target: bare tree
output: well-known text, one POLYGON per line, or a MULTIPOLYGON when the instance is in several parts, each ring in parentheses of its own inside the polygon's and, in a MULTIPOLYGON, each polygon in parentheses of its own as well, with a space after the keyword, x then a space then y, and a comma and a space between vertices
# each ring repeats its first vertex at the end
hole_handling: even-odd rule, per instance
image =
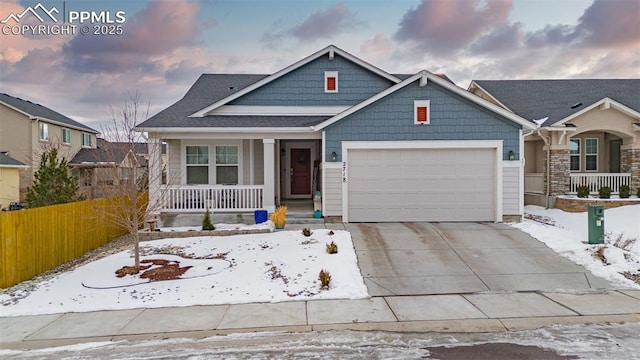
POLYGON ((142 105, 140 96, 137 92, 129 95, 121 106, 109 108, 111 120, 109 124, 102 127, 102 133, 108 135, 112 141, 101 141, 95 152, 96 164, 94 177, 98 180, 97 185, 109 200, 97 212, 104 220, 126 229, 127 234, 134 246, 135 268, 139 269, 140 264, 139 243, 139 230, 143 227, 145 219, 150 218, 155 211, 157 204, 148 204, 150 174, 147 164, 151 157, 161 158, 157 146, 149 146, 143 133, 134 130, 135 126, 149 117, 149 103, 142 105))

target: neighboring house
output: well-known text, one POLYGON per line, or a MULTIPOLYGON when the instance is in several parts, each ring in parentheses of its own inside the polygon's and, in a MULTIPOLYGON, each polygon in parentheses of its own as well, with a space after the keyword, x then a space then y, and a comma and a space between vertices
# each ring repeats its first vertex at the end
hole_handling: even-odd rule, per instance
POLYGON ((8 208, 9 204, 19 202, 19 172, 25 170, 29 167, 23 163, 16 160, 7 155, 6 152, 0 151, 0 209, 8 208))
POLYGON ((2 93, 0 93, 0 150, 9 152, 12 157, 22 163, 26 164, 30 167, 20 173, 20 198, 23 199, 27 188, 32 185, 33 176, 39 168, 40 158, 44 151, 53 147, 59 148, 59 154, 69 160, 82 148, 95 148, 97 131, 53 110, 39 104, 2 93))
MULTIPOLYGON (((484 100, 427 71, 408 76, 390 74, 334 46, 329 46, 271 75, 202 75, 182 99, 139 125, 137 130, 149 132, 149 147, 159 148, 162 141, 168 144, 168 186, 150 180, 150 203, 159 205, 163 212, 198 211, 247 211, 262 208, 273 211, 275 206, 290 199, 311 199, 316 190, 322 191, 322 214, 348 222, 385 221, 499 221, 520 219, 523 213, 522 131, 536 128, 529 121, 484 100)), ((160 158, 149 157, 150 174, 161 172, 160 158)))
POLYGON ((147 161, 142 153, 136 153, 145 149, 138 144, 122 143, 112 143, 102 139, 98 139, 98 147, 81 149, 69 162, 70 167, 79 180, 80 191, 89 199, 112 196, 119 193, 118 187, 125 182, 132 181, 135 175, 137 182, 147 174, 147 161))
POLYGON ((502 81, 478 80, 472 82, 469 91, 533 122, 539 126, 535 131, 525 132, 525 188, 527 203, 546 204, 548 195, 575 194, 579 185, 588 185, 592 193, 597 193, 601 186, 610 186, 613 193, 617 193, 621 184, 629 185, 634 193, 640 186, 640 79, 584 79, 580 80, 506 80, 502 81))

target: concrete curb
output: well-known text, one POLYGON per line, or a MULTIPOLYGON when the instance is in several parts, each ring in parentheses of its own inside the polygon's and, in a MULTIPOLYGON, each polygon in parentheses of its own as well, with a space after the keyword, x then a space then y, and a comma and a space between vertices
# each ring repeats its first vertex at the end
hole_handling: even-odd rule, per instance
POLYGON ((375 297, 361 300, 320 300, 278 303, 264 303, 198 306, 181 308, 137 309, 83 313, 74 313, 0 318, 0 348, 21 350, 53 347, 90 342, 159 340, 173 338, 193 338, 198 339, 235 333, 266 332, 297 332, 353 330, 362 331, 467 333, 529 330, 554 325, 574 325, 628 323, 640 323, 640 290, 621 290, 598 293, 571 294, 561 293, 527 292, 375 297), (443 301, 458 304, 468 301, 470 307, 438 307, 443 301), (501 314, 491 315, 496 308, 505 309, 501 314), (536 316, 529 316, 532 307, 536 308, 536 316), (416 311, 416 306, 423 306, 422 311, 416 311))

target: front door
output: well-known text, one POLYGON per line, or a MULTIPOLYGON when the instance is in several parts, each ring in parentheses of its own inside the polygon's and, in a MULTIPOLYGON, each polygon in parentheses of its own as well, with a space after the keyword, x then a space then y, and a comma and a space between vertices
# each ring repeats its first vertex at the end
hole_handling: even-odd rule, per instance
POLYGON ((610 144, 610 167, 609 172, 612 173, 620 173, 621 148, 621 141, 611 141, 610 144))
POLYGON ((291 195, 307 195, 311 194, 311 150, 308 148, 292 148, 290 157, 291 161, 290 168, 291 174, 291 195))

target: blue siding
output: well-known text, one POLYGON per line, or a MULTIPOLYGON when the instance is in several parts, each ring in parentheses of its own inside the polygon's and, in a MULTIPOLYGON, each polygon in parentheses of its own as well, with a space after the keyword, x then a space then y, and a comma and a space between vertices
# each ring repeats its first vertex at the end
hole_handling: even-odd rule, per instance
POLYGON ((388 141, 411 140, 504 140, 503 147, 504 159, 508 160, 508 152, 512 150, 519 155, 519 130, 521 126, 490 111, 430 81, 425 87, 419 87, 418 81, 409 85, 326 128, 326 155, 328 160, 332 152, 337 152, 339 162, 341 158, 342 141, 388 141), (430 100, 430 125, 414 125, 414 100, 430 100))
POLYGON ((329 60, 328 55, 323 56, 231 102, 230 105, 314 106, 343 106, 354 105, 393 85, 391 81, 369 71, 336 54, 333 60, 329 60), (338 71, 338 93, 324 93, 324 71, 338 71))

